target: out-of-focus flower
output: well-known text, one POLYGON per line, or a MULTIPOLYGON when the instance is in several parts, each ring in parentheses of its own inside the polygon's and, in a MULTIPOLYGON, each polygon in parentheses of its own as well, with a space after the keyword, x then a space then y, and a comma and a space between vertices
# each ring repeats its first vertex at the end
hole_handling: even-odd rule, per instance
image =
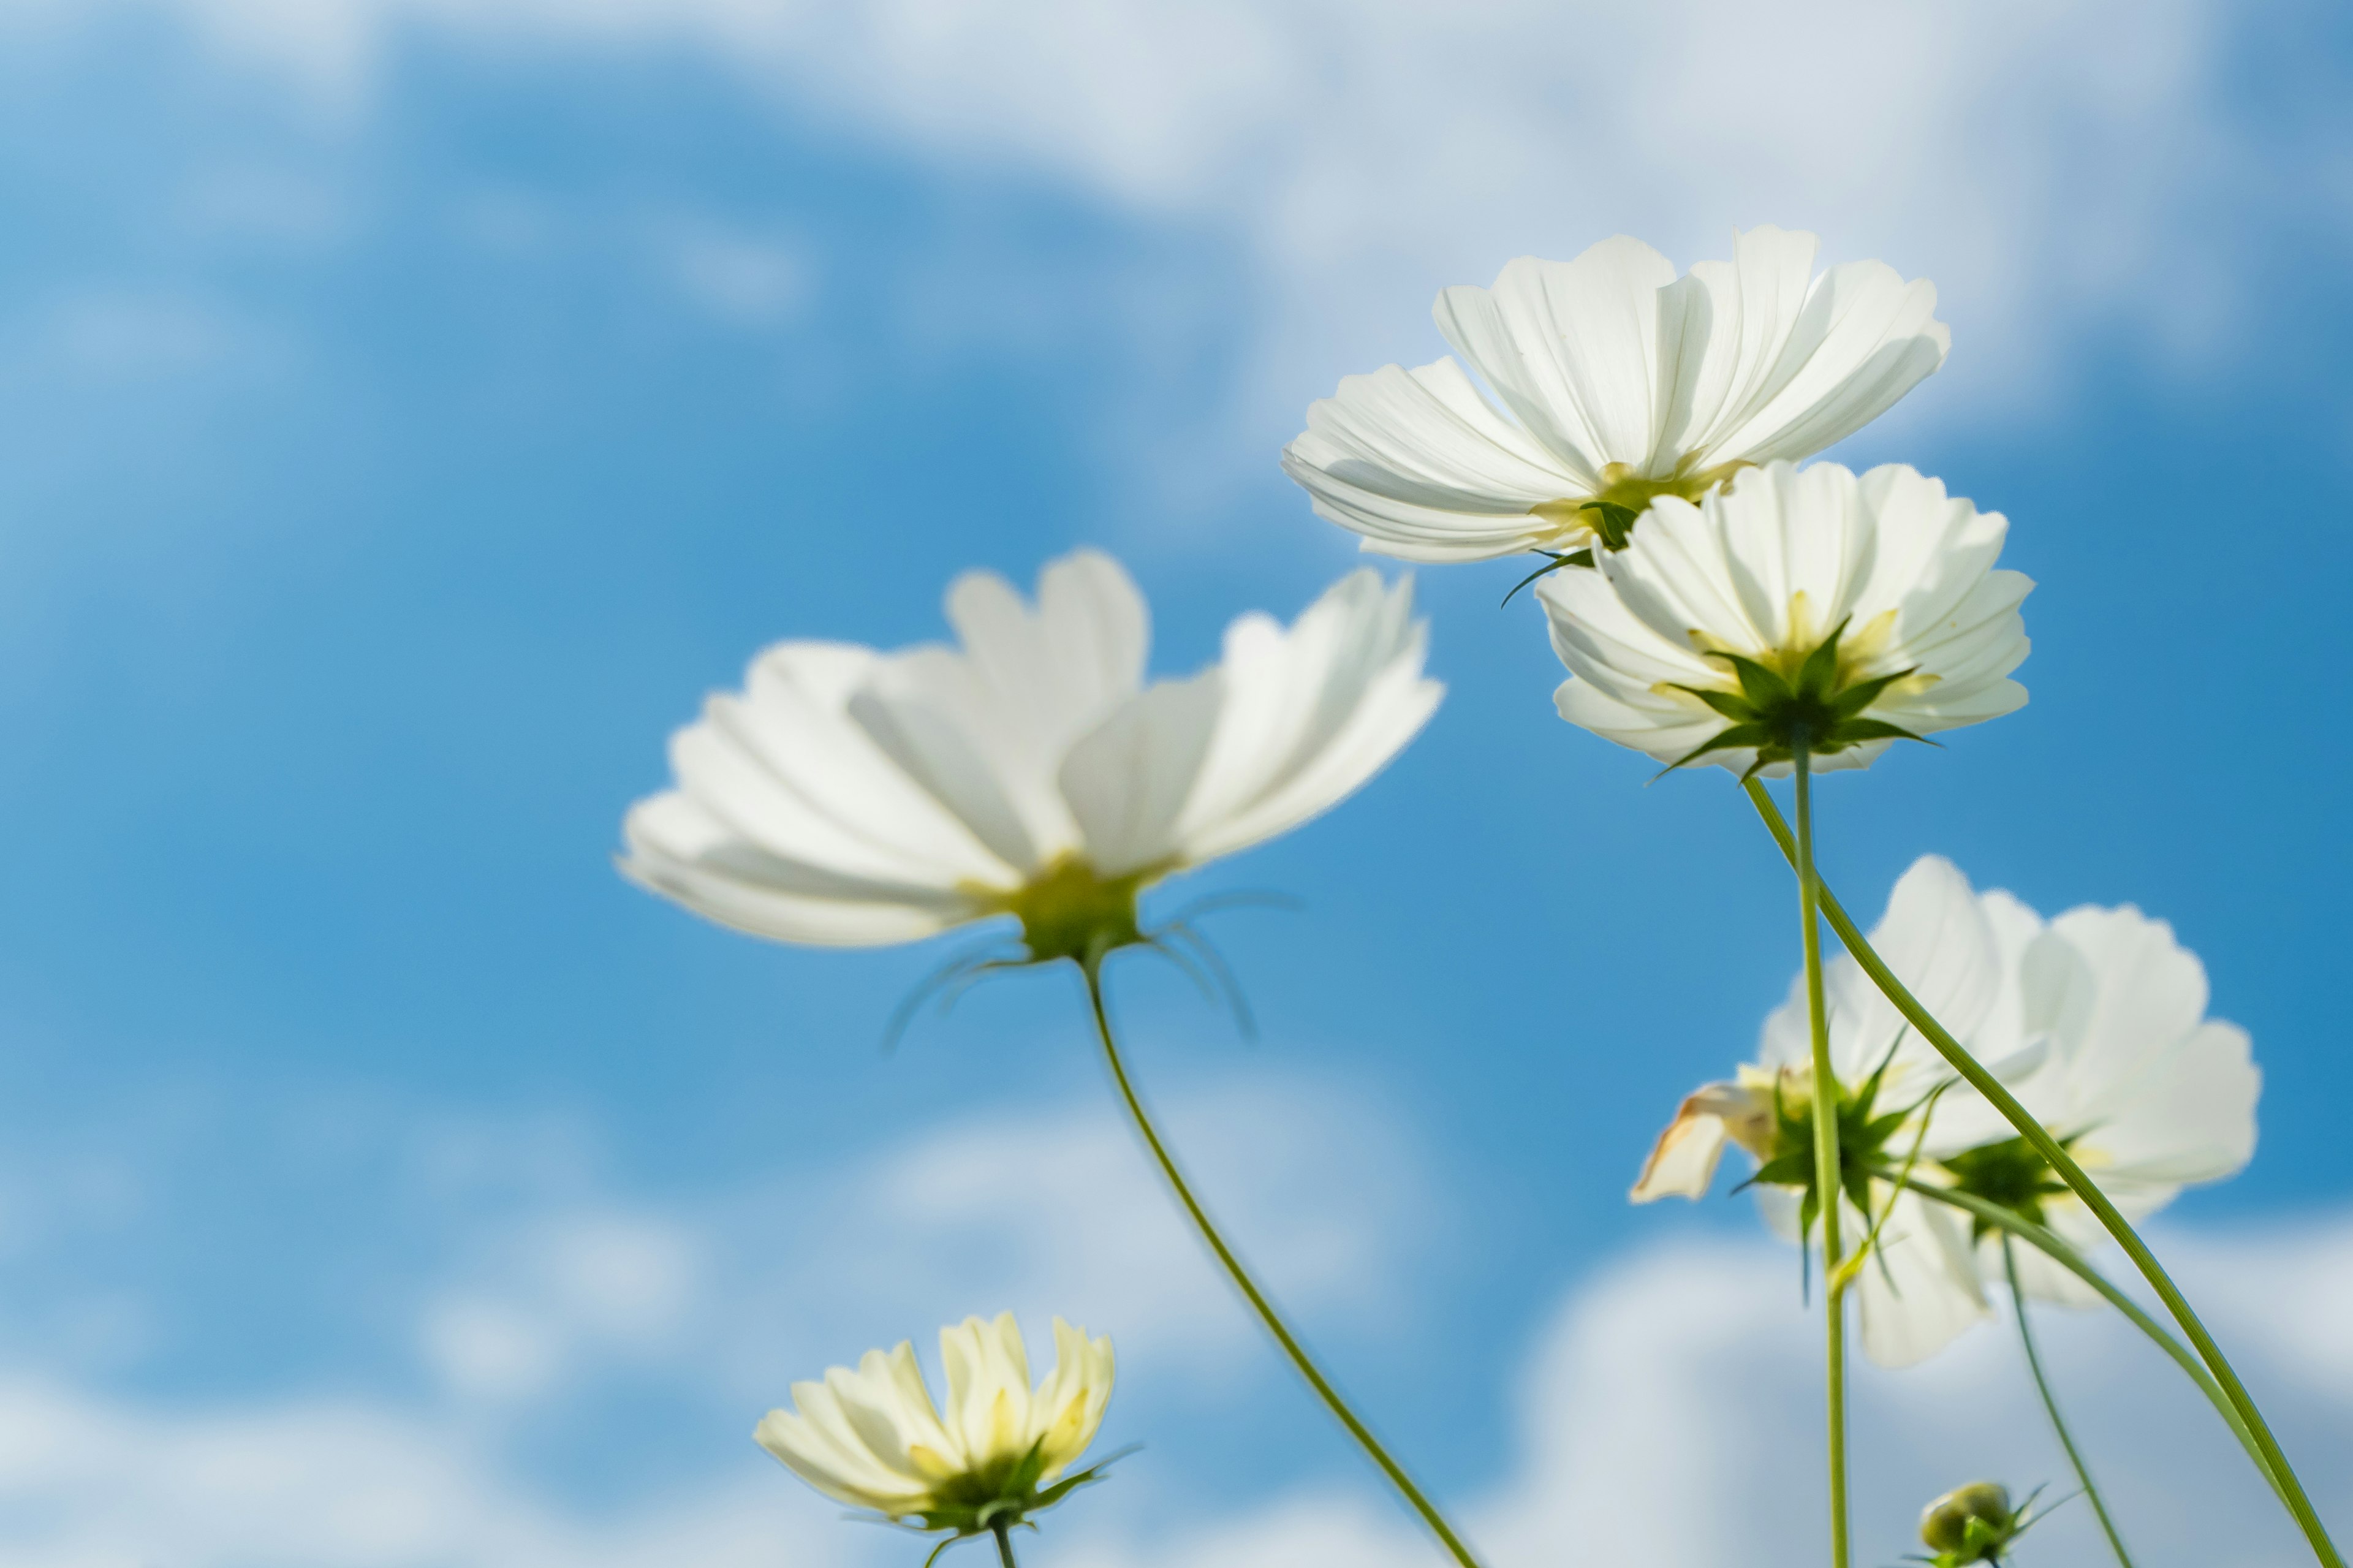
MULTIPOLYGON (((2046 922, 2005 893, 1982 894, 1980 903, 2003 909, 1992 924, 2007 937, 1997 1003, 1965 1043, 1981 1057, 2031 1053, 2041 1064, 2011 1084, 2014 1094, 2127 1217, 2137 1221, 2169 1203, 2185 1186, 2225 1179, 2243 1168, 2253 1153, 2261 1079, 2245 1030, 2206 1016, 2209 984, 2201 962, 2179 943, 2170 926, 2131 907, 2078 907, 2046 922)), ((1994 1108, 1977 1095, 1956 1091, 1938 1101, 1929 1136, 1949 1184, 2012 1209, 2088 1253, 2107 1244, 2106 1228, 1994 1108)), ((2079 1279, 2030 1247, 2017 1246, 2021 1281, 2031 1294, 2079 1305, 2095 1305, 2099 1297, 2079 1279)), ((2000 1237, 1979 1223, 1978 1264, 1989 1284, 2006 1281, 2000 1237)))
POLYGON ((1365 549, 1414 561, 1477 561, 1521 552, 1618 548, 1640 513, 1661 495, 1694 500, 1745 467, 1814 455, 1875 418, 1944 362, 1950 332, 1934 318, 1936 289, 1876 261, 1850 263, 1814 276, 1815 236, 1766 226, 1736 235, 1733 261, 1698 263, 1683 279, 1651 247, 1622 236, 1600 242, 1567 264, 1524 257, 1506 264, 1492 289, 1462 285, 1442 290, 1433 310, 1440 331, 1491 388, 1503 411, 1489 403, 1455 359, 1344 378, 1335 395, 1311 405, 1306 428, 1283 452, 1284 470, 1310 492, 1318 514, 1362 535, 1365 549))
POLYGON ((1985 721, 2022 706, 2026 689, 2008 677, 2030 649, 2018 607, 2033 584, 2023 574, 1994 568, 2007 528, 2000 514, 1981 512, 1907 466, 1883 466, 1861 476, 1827 462, 1801 469, 1777 461, 1694 503, 1661 499, 1625 550, 1599 555, 1596 569, 1553 573, 1539 590, 1557 655, 1573 674, 1555 693, 1561 717, 1673 767, 1705 759, 1738 773, 1785 773, 1799 744, 1820 769, 1867 766, 1892 742, 1985 721))
MULTIPOLYGON (((2185 1185, 2232 1175, 2252 1157, 2259 1079, 2243 1030, 2206 1016, 2206 975, 2165 924, 2131 909, 2076 909, 2048 922, 2006 891, 1976 892, 1950 861, 1924 856, 1901 879, 1870 941, 1899 980, 2063 1142, 2122 1211, 2136 1218, 2166 1204, 2185 1185)), ((1868 1175, 1901 1167, 1917 1148, 1916 1180, 1960 1188, 2011 1208, 2086 1252, 2104 1243, 2105 1230, 1989 1104, 1960 1082, 1849 956, 1824 966, 1831 1061, 1841 1083, 1844 1236, 1858 1243, 1882 1217, 1875 1255, 1856 1279, 1865 1352, 1884 1365, 1923 1359, 1988 1313, 1985 1286, 2007 1281, 1998 1234, 1948 1207, 1868 1175)), ((1766 1025, 1757 1062, 1688 1098, 1658 1144, 1632 1196, 1704 1195, 1726 1142, 1737 1143, 1758 1161, 1757 1201, 1773 1228, 1795 1241, 1812 1215, 1810 1040, 1801 979, 1766 1025)), ((2097 1295, 2037 1250, 2016 1247, 2022 1282, 2035 1295, 2088 1305, 2097 1295)))
POLYGON ((823 1380, 793 1385, 794 1411, 772 1410, 755 1430, 755 1440, 801 1479, 828 1498, 930 1531, 968 1535, 1011 1526, 1059 1501, 1099 1472, 1067 1473, 1095 1435, 1114 1379, 1112 1342, 1055 1319, 1056 1365, 1033 1390, 1018 1326, 1009 1311, 988 1322, 975 1317, 940 1331, 941 1355, 947 1380, 946 1407, 936 1409, 909 1342, 867 1352, 858 1368, 831 1367, 823 1380))
POLYGON ((1919 1536, 1936 1555, 1919 1559, 1939 1568, 1962 1568, 1973 1564, 1997 1564, 2004 1562, 2014 1541, 2042 1517, 2032 1510, 2033 1497, 2013 1509, 2007 1488, 1997 1482, 1982 1481, 1958 1488, 1931 1501, 1922 1513, 1919 1536))
MULTIPOLYGON (((1988 1312, 1965 1219, 1869 1173, 1873 1169, 1903 1166, 1922 1131, 1917 1113, 1950 1073, 1852 960, 1843 955, 1824 966, 1831 1068, 1839 1081, 1842 1240, 1850 1256, 1881 1220, 1876 1253, 1855 1280, 1863 1351, 1881 1365, 1904 1365, 1926 1357, 1988 1312)), ((1705 1194, 1725 1142, 1736 1142, 1759 1163, 1754 1183, 1760 1213, 1776 1233, 1793 1242, 1816 1235, 1810 1033, 1802 975, 1764 1026, 1757 1059, 1730 1082, 1708 1086, 1684 1101, 1633 1191, 1634 1201, 1705 1194)), ((2001 973, 1999 940, 1959 873, 1947 861, 1928 856, 1901 878, 1869 940, 1932 1014, 1957 1030, 1973 1029, 1994 1005, 2001 973)))
POLYGON ((1134 900, 1144 885, 1293 828, 1355 791, 1410 740, 1434 710, 1443 688, 1422 676, 1427 626, 1411 618, 1410 585, 1360 570, 1339 581, 1287 628, 1263 615, 1244 616, 1228 627, 1221 661, 1191 679, 1145 685, 1147 610, 1126 574, 1107 555, 1081 550, 1043 571, 1034 609, 998 576, 971 572, 951 586, 946 609, 962 644, 884 653, 845 644, 796 641, 773 646, 753 663, 744 692, 716 695, 670 744, 676 787, 638 804, 626 819, 625 875, 709 918, 753 933, 795 942, 849 946, 903 942, 995 915, 1017 916, 1032 959, 1090 958, 1138 939, 1134 900))

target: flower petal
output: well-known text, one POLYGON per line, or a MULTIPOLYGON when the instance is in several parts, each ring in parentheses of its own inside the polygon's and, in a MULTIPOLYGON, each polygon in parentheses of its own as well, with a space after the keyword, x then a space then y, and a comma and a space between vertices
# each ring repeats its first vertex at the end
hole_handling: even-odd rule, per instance
POLYGON ((1309 491, 1318 514, 1366 536, 1366 547, 1410 559, 1486 559, 1524 550, 1561 531, 1558 523, 1530 515, 1537 504, 1591 494, 1591 474, 1571 469, 1487 404, 1455 361, 1441 360, 1409 372, 1397 365, 1342 380, 1335 395, 1310 405, 1306 429, 1283 452, 1284 471, 1309 491))
POLYGON ((1444 688, 1422 675, 1427 626, 1413 620, 1410 579, 1385 588, 1377 574, 1364 568, 1335 583, 1287 629, 1262 616, 1244 616, 1229 628, 1219 670, 1223 692, 1214 731, 1174 831, 1173 851, 1187 864, 1198 864, 1239 850, 1299 826, 1356 791, 1415 736, 1435 710, 1444 688))
POLYGON ((1563 466, 1594 488, 1604 465, 1621 461, 1648 475, 1666 410, 1658 397, 1663 363, 1672 364, 1679 350, 1661 351, 1661 291, 1675 281, 1673 265, 1646 244, 1620 235, 1595 245, 1567 264, 1524 257, 1506 263, 1491 289, 1461 285, 1442 290, 1433 311, 1438 325, 1451 345, 1494 389, 1507 408, 1563 466))

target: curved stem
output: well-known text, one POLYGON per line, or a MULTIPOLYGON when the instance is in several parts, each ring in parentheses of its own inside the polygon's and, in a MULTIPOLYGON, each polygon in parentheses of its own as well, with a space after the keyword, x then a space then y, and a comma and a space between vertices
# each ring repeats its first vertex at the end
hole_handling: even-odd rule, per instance
POLYGON ((2131 1561, 2116 1527, 2064 1420, 2041 1363, 2029 1319, 2027 1302, 2018 1270, 2013 1241, 2006 1233, 2001 1239, 2001 1249, 2022 1348, 2033 1380, 2054 1432, 2097 1519, 2122 1568, 2132 1568, 2131 1561))
POLYGON ((1909 1178, 1891 1168, 1874 1170, 1874 1173, 1926 1198, 1960 1209, 2040 1250, 2091 1287, 2173 1360, 2205 1395, 2239 1440, 2259 1472, 2284 1503, 2284 1495, 2264 1455, 2237 1411, 2197 1356, 2055 1233, 2024 1219, 2012 1210, 1972 1194, 1909 1178))
POLYGON ((1801 942, 1810 1035, 1815 1186, 1822 1228, 1825 1284, 1827 1436, 1832 1568, 1848 1568, 1850 1555, 1845 1453, 1844 1302, 1839 1281, 1841 1259, 1839 1109, 1840 1089, 1830 1052, 1820 955, 1818 879, 1813 861, 1810 779, 1808 752, 1801 742, 1794 752, 1797 831, 1796 850, 1801 919, 1801 942))
POLYGON ((1311 1388, 1394 1486, 1461 1568, 1481 1568, 1475 1557, 1438 1510, 1358 1417, 1315 1364, 1212 1223, 1155 1128, 1124 1066, 1108 1016, 1098 960, 1082 964, 1093 1019, 1106 1063, 1131 1119, 1176 1198, 1227 1274, 1311 1388))
MULTIPOLYGON (((1886 997, 1964 1079, 1999 1110, 2098 1218, 2159 1297, 2240 1415, 2252 1439, 2260 1447, 2283 1499, 2320 1563, 2327 1568, 2347 1568, 2258 1408, 2206 1328, 2137 1233, 2055 1138, 1919 1004, 1873 950, 1834 898, 1823 890, 1821 910, 1852 955, 1886 997)), ((1796 846, 1769 795, 1753 779, 1745 785, 1751 800, 1793 865, 1799 860, 1796 846)))
POLYGON ((1009 1536, 1009 1527, 1000 1520, 993 1524, 992 1531, 997 1547, 1001 1568, 1018 1568, 1009 1536))

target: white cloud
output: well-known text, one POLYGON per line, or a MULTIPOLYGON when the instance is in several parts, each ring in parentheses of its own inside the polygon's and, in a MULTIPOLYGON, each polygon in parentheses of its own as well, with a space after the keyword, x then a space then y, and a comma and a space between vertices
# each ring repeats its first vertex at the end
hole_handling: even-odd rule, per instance
POLYGON ((800 247, 779 237, 739 233, 708 222, 691 220, 678 224, 667 237, 667 247, 679 284, 689 299, 722 322, 754 329, 776 328, 800 317, 815 291, 811 265, 800 247))
MULTIPOLYGON (((1105 1093, 1063 1105, 929 1128, 831 1169, 797 1171, 718 1198, 661 1211, 620 1208, 560 1139, 549 1180, 517 1183, 517 1170, 465 1138, 428 1140, 419 1176, 458 1237, 455 1258, 413 1303, 416 1352, 439 1388, 460 1404, 510 1406, 581 1393, 605 1376, 655 1374, 722 1399, 779 1399, 788 1382, 902 1337, 925 1346, 940 1323, 1010 1308, 1038 1325, 1059 1314, 1115 1336, 1123 1352, 1205 1398, 1222 1396, 1259 1331, 1216 1271, 1105 1093)), ((1266 1076, 1175 1096, 1159 1110, 1212 1209, 1285 1304, 1323 1329, 1393 1335, 1399 1270, 1438 1226, 1429 1178, 1413 1141, 1378 1102, 1344 1086, 1266 1076)))
MULTIPOLYGON (((904 1559, 907 1543, 834 1522, 831 1510, 751 1452, 702 1480, 619 1506, 566 1503, 544 1494, 462 1419, 388 1406, 310 1399, 195 1408, 103 1395, 41 1376, 0 1380, 0 1557, 36 1568, 645 1568, 688 1560, 712 1568, 881 1564, 904 1559)), ((1516 1381, 1521 1429, 1514 1471, 1461 1511, 1494 1568, 1537 1568, 1565 1561, 1643 1563, 1645 1568, 1795 1567, 1820 1560, 1818 1326, 1796 1303, 1790 1255, 1760 1241, 1655 1247, 1605 1269, 1566 1300, 1516 1381)), ((2282 1568, 2305 1560, 2301 1546, 2204 1405, 2112 1315, 2048 1313, 2045 1332, 2077 1426, 2145 1563, 2282 1568)), ((2005 1331, 1995 1324, 1924 1366, 1895 1374, 1861 1369, 1856 1401, 1859 1552, 1872 1563, 1908 1551, 1912 1516, 1930 1494, 1986 1474, 2022 1486, 2064 1477, 2005 1331)), ((2344 1521, 2353 1503, 2353 1387, 2303 1374, 2308 1335, 2334 1308, 2304 1293, 2353 1268, 2353 1221, 2335 1218, 2232 1241, 2176 1231, 2164 1247, 2260 1392, 2326 1510, 2344 1521)), ((1188 1492, 1182 1519, 1142 1517, 1129 1500, 1155 1489, 1103 1487, 1050 1523, 1051 1560, 1069 1568, 1169 1568, 1208 1561, 1250 1568, 1344 1562, 1356 1568, 1413 1568, 1438 1559, 1369 1482, 1345 1492, 1292 1492, 1205 1511, 1188 1492)), ((2094 1561, 2098 1552, 2081 1504, 2071 1504, 2033 1541, 2032 1562, 2094 1561)), ((1182 1465, 1184 1457, 1158 1447, 1132 1464, 1182 1465)), ((2326 1353, 2343 1359, 2341 1313, 2326 1353)))
MULTIPOLYGON (((1642 234, 1686 261, 1721 251, 1730 226, 1766 221, 1820 228, 1836 257, 1876 254, 1940 282, 1957 338, 1947 402, 2016 406, 2052 377, 2075 331, 2117 320, 2164 343, 2213 339, 2239 308, 2232 281, 2252 207, 2299 188, 2276 147, 2258 157, 2242 144, 2224 97, 2233 11, 2215 0, 2013 0, 1946 8, 1821 0, 1773 7, 1695 0, 1631 9, 1598 0, 1471 0, 1439 7, 1401 0, 1154 0, 1117 6, 1068 0, 976 6, 951 0, 884 0, 853 8, 758 0, 155 0, 193 16, 231 55, 268 62, 348 103, 364 102, 372 64, 401 28, 424 28, 489 49, 693 45, 809 111, 934 161, 1041 171, 1109 202, 1225 230, 1262 263, 1268 297, 1240 314, 1265 322, 1248 418, 1280 423, 1344 371, 1438 349, 1422 311, 1438 284, 1485 280, 1514 253, 1567 254, 1618 228, 1642 234)), ((723 294, 790 292, 775 276, 753 284, 739 256, 697 263, 723 294)))

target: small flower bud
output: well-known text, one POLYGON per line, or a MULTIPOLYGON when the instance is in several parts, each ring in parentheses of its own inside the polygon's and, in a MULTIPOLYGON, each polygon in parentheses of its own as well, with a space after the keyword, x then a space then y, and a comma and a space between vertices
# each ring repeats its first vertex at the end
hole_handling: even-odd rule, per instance
POLYGON ((2011 1509, 2008 1489, 1998 1482, 1981 1481, 1959 1488, 1933 1500, 1923 1512, 1919 1528, 1922 1542, 1940 1554, 1938 1561, 1954 1563, 1996 1563, 2021 1527, 2011 1509))

